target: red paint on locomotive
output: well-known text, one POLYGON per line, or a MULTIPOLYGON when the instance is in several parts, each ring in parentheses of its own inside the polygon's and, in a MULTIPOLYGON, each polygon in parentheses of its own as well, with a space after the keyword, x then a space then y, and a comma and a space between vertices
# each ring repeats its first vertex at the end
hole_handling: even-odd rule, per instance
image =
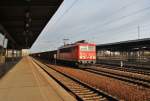
POLYGON ((95 60, 96 58, 96 53, 95 44, 79 44, 78 48, 79 47, 78 53, 79 51, 78 57, 79 55, 78 59, 81 60, 95 60))
POLYGON ((83 64, 90 63, 95 63, 96 59, 96 46, 95 44, 87 43, 74 43, 76 44, 72 44, 61 47, 57 50, 57 59, 60 60, 66 61, 70 61, 83 64))

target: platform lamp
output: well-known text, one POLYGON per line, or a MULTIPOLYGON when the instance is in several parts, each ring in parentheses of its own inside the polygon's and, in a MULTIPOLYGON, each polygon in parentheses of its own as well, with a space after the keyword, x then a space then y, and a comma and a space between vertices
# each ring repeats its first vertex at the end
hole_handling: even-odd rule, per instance
MULTIPOLYGON (((32 22, 30 10, 30 5, 29 3, 27 10, 25 12, 25 19, 24 23, 25 21, 24 29, 25 37, 25 41, 26 45, 25 45, 28 49, 28 43, 29 39, 27 38, 29 38, 29 34, 31 33, 28 33, 32 31, 30 31, 31 25, 31 20, 32 22)), ((31 0, 29 0, 29 1, 30 1, 31 0)))

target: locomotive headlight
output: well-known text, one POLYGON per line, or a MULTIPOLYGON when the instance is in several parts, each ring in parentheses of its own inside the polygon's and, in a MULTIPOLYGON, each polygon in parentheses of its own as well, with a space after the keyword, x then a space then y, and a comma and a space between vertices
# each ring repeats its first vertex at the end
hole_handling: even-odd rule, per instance
POLYGON ((96 59, 95 55, 94 57, 93 55, 93 59, 96 59))

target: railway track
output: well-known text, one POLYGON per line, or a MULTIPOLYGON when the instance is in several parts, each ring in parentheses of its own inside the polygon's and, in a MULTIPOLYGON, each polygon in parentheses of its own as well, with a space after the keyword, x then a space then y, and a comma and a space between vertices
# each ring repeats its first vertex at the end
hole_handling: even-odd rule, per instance
POLYGON ((150 68, 144 68, 140 67, 142 68, 136 67, 138 68, 134 67, 122 67, 109 65, 103 64, 97 64, 94 66, 100 66, 104 68, 114 69, 117 70, 130 72, 135 73, 147 75, 150 75, 150 68))
POLYGON ((96 74, 105 76, 113 78, 124 81, 128 83, 131 83, 135 85, 135 84, 141 86, 148 88, 150 88, 150 80, 149 79, 145 79, 131 76, 127 75, 124 75, 120 73, 116 73, 109 70, 109 71, 98 69, 98 67, 94 68, 95 67, 88 67, 90 68, 86 68, 82 69, 82 70, 96 74))
POLYGON ((35 60, 32 60, 40 67, 50 76, 58 83, 68 91, 76 97, 78 101, 117 101, 119 100, 114 97, 102 91, 100 91, 100 90, 90 86, 91 85, 89 85, 85 83, 80 81, 81 80, 76 79, 71 76, 68 75, 55 70, 56 69, 51 68, 48 66, 35 60))

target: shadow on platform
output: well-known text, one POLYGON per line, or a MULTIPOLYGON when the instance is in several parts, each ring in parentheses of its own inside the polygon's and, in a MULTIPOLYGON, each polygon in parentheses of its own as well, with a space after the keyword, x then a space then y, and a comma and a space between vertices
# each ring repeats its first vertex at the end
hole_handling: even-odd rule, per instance
POLYGON ((19 61, 23 58, 18 58, 16 59, 7 61, 5 64, 1 64, 0 67, 0 80, 6 73, 7 75, 7 72, 13 68, 13 66, 14 68, 16 64, 20 62, 19 61))

